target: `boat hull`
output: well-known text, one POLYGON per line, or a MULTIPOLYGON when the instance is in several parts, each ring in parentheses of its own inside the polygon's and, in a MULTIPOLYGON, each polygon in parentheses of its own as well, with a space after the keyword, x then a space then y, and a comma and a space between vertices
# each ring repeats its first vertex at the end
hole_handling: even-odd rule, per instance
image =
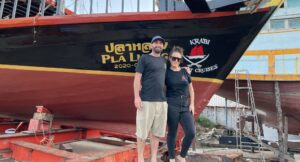
MULTIPOLYGON (((136 109, 133 103, 133 76, 129 76, 106 74, 85 74, 69 72, 36 71, 32 70, 16 70, 0 69, 0 72, 3 77, 0 82, 0 87, 2 90, 0 96, 1 116, 19 119, 27 119, 31 118, 35 109, 35 105, 42 105, 49 109, 54 114, 57 121, 63 121, 69 125, 78 126, 89 128, 105 129, 117 131, 122 131, 121 127, 113 130, 112 123, 120 126, 120 123, 134 126, 136 109), (99 123, 94 121, 111 123, 109 127, 104 127, 99 123)), ((202 108, 206 106, 210 98, 221 84, 208 81, 193 81, 195 89, 204 90, 205 92, 197 93, 195 97, 196 101, 196 114, 201 113, 202 108)), ((122 133, 127 133, 129 128, 122 133)), ((133 134, 134 132, 128 133, 133 134)))
POLYGON ((29 119, 34 111, 36 105, 43 105, 53 112, 56 120, 76 126, 103 129, 134 135, 135 111, 133 103, 133 79, 135 66, 140 55, 150 53, 150 38, 155 35, 162 35, 166 40, 163 56, 167 56, 167 52, 175 45, 179 45, 183 47, 187 56, 192 48, 200 44, 204 45, 204 52, 210 55, 206 59, 192 60, 187 60, 183 64, 192 68, 193 83, 196 95, 196 111, 195 118, 199 115, 208 102, 262 27, 274 10, 274 9, 265 9, 253 14, 238 15, 234 12, 195 14, 188 12, 174 12, 135 14, 111 14, 105 15, 27 18, 15 20, 1 20, 0 33, 0 72, 1 76, 0 83, 0 112, 2 116, 11 117, 18 119, 29 119), (101 125, 103 122, 111 123, 101 125))

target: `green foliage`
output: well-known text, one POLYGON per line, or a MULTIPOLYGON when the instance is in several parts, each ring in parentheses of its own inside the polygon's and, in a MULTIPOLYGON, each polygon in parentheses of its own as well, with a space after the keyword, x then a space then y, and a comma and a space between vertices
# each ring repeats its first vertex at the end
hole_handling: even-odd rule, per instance
POLYGON ((202 116, 199 116, 198 121, 199 125, 206 128, 214 128, 216 126, 214 122, 210 121, 209 119, 202 116))

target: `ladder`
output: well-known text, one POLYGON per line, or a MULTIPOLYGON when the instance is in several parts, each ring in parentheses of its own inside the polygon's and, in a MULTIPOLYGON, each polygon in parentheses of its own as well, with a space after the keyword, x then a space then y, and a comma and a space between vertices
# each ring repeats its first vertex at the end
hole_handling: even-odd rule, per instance
POLYGON ((261 138, 261 132, 258 120, 256 109, 253 92, 250 78, 248 70, 235 70, 235 86, 236 108, 236 121, 238 122, 236 128, 236 140, 237 148, 239 149, 243 149, 247 147, 249 147, 253 150, 255 146, 257 147, 259 152, 260 152, 261 162, 265 162, 265 159, 262 150, 263 152, 263 144, 261 138), (244 91, 244 93, 247 93, 247 97, 248 107, 251 113, 252 114, 247 114, 245 111, 245 106, 241 111, 240 102, 240 96, 242 91, 244 91), (252 134, 249 132, 244 131, 244 126, 246 126, 246 121, 251 121, 252 123, 252 134), (258 140, 251 142, 246 142, 242 140, 243 138, 241 137, 248 137, 251 136, 256 136, 258 140), (242 78, 240 77, 242 76, 246 76, 242 79, 246 81, 246 83, 242 84, 240 83, 242 78))

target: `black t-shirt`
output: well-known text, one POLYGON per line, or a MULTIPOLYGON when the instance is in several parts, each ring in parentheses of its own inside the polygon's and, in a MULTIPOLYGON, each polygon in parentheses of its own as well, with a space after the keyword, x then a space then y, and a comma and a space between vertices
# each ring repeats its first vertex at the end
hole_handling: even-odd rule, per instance
POLYGON ((191 82, 191 78, 190 76, 185 69, 181 69, 180 71, 174 71, 170 69, 168 69, 166 73, 166 82, 167 92, 166 94, 168 98, 176 98, 182 96, 189 97, 189 85, 191 82))
POLYGON ((136 68, 136 72, 142 73, 141 83, 142 85, 141 93, 141 97, 142 101, 166 101, 165 91, 165 87, 166 65, 166 59, 162 57, 157 57, 147 54, 141 56, 139 60, 136 68))

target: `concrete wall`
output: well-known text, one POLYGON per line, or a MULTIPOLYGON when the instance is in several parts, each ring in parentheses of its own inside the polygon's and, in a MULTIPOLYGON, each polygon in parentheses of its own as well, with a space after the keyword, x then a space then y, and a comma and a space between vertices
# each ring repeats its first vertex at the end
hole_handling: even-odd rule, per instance
MULTIPOLYGON (((236 114, 235 107, 231 107, 225 108, 227 107, 208 106, 210 107, 206 107, 200 115, 206 118, 207 118, 213 122, 220 125, 224 126, 228 129, 236 130, 236 114), (227 110, 227 114, 226 112, 227 110)), ((276 129, 263 125, 264 139, 271 141, 277 141, 278 139, 278 134, 276 129)), ((288 140, 294 142, 299 142, 300 140, 300 132, 299 135, 288 135, 288 140)), ((245 127, 246 130, 249 131, 251 130, 251 125, 249 122, 245 127)), ((250 111, 248 111, 246 112, 250 114, 250 111)))

